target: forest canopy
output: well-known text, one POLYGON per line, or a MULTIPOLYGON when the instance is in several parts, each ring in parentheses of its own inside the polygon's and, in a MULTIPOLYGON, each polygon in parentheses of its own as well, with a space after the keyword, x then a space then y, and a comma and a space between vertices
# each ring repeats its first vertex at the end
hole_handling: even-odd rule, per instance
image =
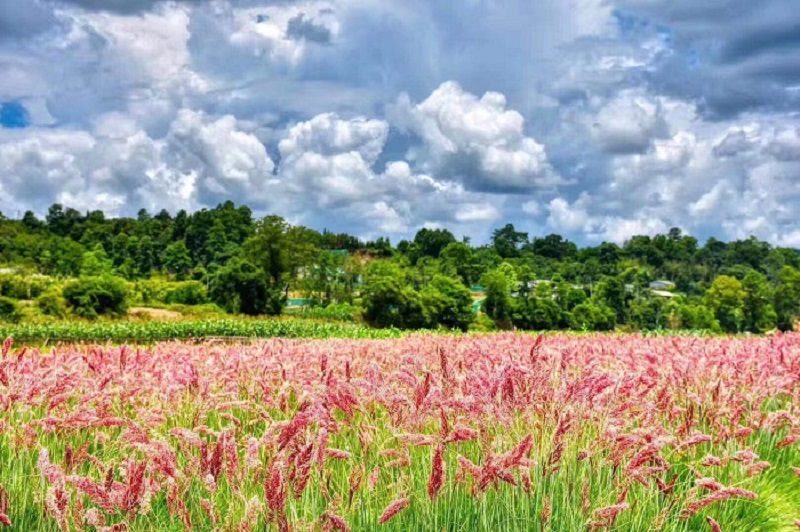
POLYGON ((476 246, 444 229, 421 228, 412 239, 392 244, 387 237, 365 242, 352 235, 292 225, 275 215, 257 219, 249 208, 228 202, 192 213, 140 210, 136 218, 112 218, 99 211, 83 213, 55 203, 42 220, 30 211, 18 220, 0 215, 0 292, 4 309, 0 319, 20 320, 19 302, 35 300, 43 315, 91 317, 123 315, 130 299, 180 305, 213 304, 227 312, 253 315, 280 314, 291 300, 300 298, 306 306, 335 309, 379 327, 474 329, 502 328, 607 330, 700 329, 728 332, 791 330, 800 312, 800 254, 794 249, 773 246, 754 237, 727 243, 712 237, 702 244, 676 227, 665 234, 632 237, 622 245, 607 242, 582 248, 560 235, 530 235, 508 224, 494 230, 489 243, 476 246))

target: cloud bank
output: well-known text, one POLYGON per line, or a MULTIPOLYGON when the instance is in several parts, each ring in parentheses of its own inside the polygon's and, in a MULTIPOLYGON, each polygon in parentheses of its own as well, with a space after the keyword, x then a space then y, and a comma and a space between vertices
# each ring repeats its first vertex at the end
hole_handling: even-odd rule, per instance
POLYGON ((800 246, 800 13, 789 0, 755 3, 742 0, 615 0, 466 2, 344 0, 8 0, 0 4, 0 211, 10 217, 29 209, 42 213, 55 201, 82 209, 102 208, 113 214, 133 214, 139 209, 197 209, 229 199, 252 206, 257 213, 279 213, 293 222, 366 236, 407 237, 421 227, 445 226, 482 242, 494 228, 509 221, 534 235, 555 230, 581 242, 622 241, 634 234, 652 234, 676 225, 701 237, 741 238, 752 234, 781 245, 800 246))

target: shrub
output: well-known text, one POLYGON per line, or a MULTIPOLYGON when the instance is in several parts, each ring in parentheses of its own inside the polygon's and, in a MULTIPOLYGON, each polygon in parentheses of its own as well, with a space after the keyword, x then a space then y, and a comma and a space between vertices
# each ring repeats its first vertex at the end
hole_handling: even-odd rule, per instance
POLYGON ((36 299, 36 304, 41 313, 45 315, 63 318, 67 313, 67 302, 58 290, 49 290, 36 299))
POLYGON ((669 322, 672 329, 705 330, 716 332, 722 331, 720 325, 711 309, 701 304, 679 303, 676 302, 670 306, 669 322))
POLYGON ((474 322, 470 325, 469 330, 476 332, 489 332, 496 331, 497 327, 494 321, 490 317, 485 314, 481 313, 476 318, 474 322))
POLYGON ((218 318, 226 314, 225 310, 213 303, 205 303, 207 304, 195 305, 169 305, 168 310, 179 312, 186 317, 197 318, 218 318))
POLYGON ((164 302, 166 292, 169 284, 161 279, 144 279, 135 283, 135 291, 137 294, 137 300, 146 305, 158 302, 164 302))
POLYGON ((541 297, 535 294, 527 298, 519 300, 513 315, 513 322, 515 326, 522 329, 535 330, 550 330, 558 328, 562 317, 562 312, 556 301, 549 296, 541 297))
POLYGON ((56 283, 54 279, 47 276, 37 275, 4 274, 0 276, 0 295, 11 298, 18 299, 35 299, 56 283))
POLYGON ((208 300, 207 290, 204 284, 198 281, 185 281, 187 282, 172 283, 166 291, 164 298, 164 302, 169 304, 196 305, 205 304, 208 300))
POLYGON ((332 304, 325 308, 325 312, 324 313, 326 318, 344 321, 355 321, 356 317, 359 312, 358 308, 348 303, 339 303, 335 304, 332 304))
POLYGON ((265 272, 251 263, 234 257, 228 264, 217 270, 211 280, 210 299, 228 312, 249 315, 269 314, 280 315, 283 304, 283 295, 277 288, 268 286, 265 272))
POLYGON ((15 322, 19 321, 20 317, 21 317, 18 304, 15 300, 4 296, 0 296, 0 321, 15 322))
POLYGON ((101 276, 99 277, 84 277, 67 284, 63 291, 64 298, 71 309, 79 316, 91 319, 101 315, 121 316, 127 311, 127 291, 124 281, 112 276, 101 276))
POLYGON ((615 325, 615 313, 610 307, 603 305, 599 305, 588 302, 584 302, 573 309, 569 320, 571 328, 575 330, 584 330, 605 331, 612 330, 615 325))
POLYGON ((351 322, 355 321, 360 312, 359 308, 348 303, 340 303, 336 304, 332 304, 326 307, 313 307, 307 308, 287 309, 287 314, 307 318, 327 320, 351 322))

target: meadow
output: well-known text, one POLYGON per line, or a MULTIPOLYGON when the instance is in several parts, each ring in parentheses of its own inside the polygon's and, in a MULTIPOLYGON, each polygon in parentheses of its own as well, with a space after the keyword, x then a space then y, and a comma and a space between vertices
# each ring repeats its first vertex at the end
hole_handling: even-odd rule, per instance
POLYGON ((648 337, 636 335, 527 335, 505 333, 467 336, 414 335, 382 340, 327 339, 323 340, 274 339, 230 345, 172 341, 146 347, 66 344, 53 347, 46 353, 6 340, 0 357, 0 521, 13 530, 233 530, 323 531, 370 530, 502 531, 655 530, 797 530, 800 517, 800 334, 753 338, 648 337))

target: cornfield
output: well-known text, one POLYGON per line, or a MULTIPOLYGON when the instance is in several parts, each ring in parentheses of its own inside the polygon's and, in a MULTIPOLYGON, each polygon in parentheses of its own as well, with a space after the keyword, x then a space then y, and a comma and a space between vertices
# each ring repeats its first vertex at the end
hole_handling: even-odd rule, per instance
POLYGON ((18 342, 101 342, 109 340, 119 343, 148 343, 170 340, 198 339, 213 337, 265 338, 279 337, 286 338, 344 338, 361 339, 398 338, 402 333, 394 329, 375 329, 353 323, 331 322, 293 318, 280 319, 229 318, 206 320, 89 322, 72 321, 41 323, 0 324, 0 338, 12 337, 18 342))
POLYGON ((620 336, 532 336, 508 333, 484 336, 415 336, 386 340, 270 340, 238 345, 167 342, 150 347, 65 345, 46 353, 5 342, 0 360, 0 522, 16 530, 270 530, 287 531, 408 530, 489 531, 670 530, 793 530, 800 520, 800 334, 762 338, 711 338, 620 336))

